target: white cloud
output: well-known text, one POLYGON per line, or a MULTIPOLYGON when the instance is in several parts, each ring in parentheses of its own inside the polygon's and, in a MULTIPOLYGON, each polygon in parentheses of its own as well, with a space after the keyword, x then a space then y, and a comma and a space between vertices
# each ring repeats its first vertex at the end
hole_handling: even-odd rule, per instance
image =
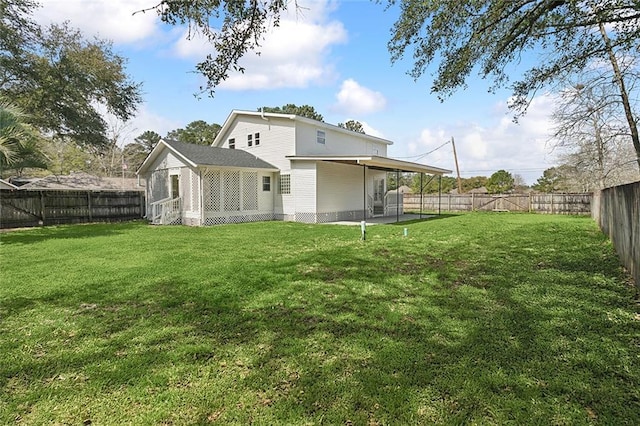
POLYGON ((369 135, 385 139, 385 135, 380 131, 370 125, 366 122, 364 121, 360 121, 366 134, 369 135))
MULTIPOLYGON (((303 88, 313 84, 324 84, 335 79, 335 71, 327 59, 331 46, 346 42, 348 33, 341 22, 327 19, 333 4, 322 1, 314 1, 308 4, 297 2, 300 7, 296 15, 294 5, 281 18, 279 26, 271 29, 265 36, 258 50, 259 54, 252 52, 247 53, 240 61, 240 65, 245 68, 245 73, 231 73, 228 79, 220 85, 219 89, 236 90, 291 88, 303 88)), ((191 40, 186 40, 186 31, 174 45, 174 52, 178 57, 201 60, 208 54, 215 54, 211 45, 200 37, 195 37, 191 40)))
POLYGON ((362 86, 353 79, 348 79, 343 82, 340 90, 336 96, 337 102, 334 107, 338 111, 353 114, 367 114, 380 111, 385 108, 387 100, 382 93, 370 89, 362 86))
POLYGON ((421 158, 419 162, 456 170, 451 143, 437 149, 441 145, 454 138, 461 173, 462 177, 481 176, 489 176, 494 172, 501 169, 523 176, 529 184, 535 183, 536 179, 542 175, 543 170, 554 165, 547 144, 552 126, 550 115, 553 109, 553 96, 543 95, 534 99, 530 106, 527 114, 515 124, 506 103, 502 102, 495 107, 493 120, 487 120, 483 126, 465 121, 434 128, 423 129, 419 137, 408 144, 408 154, 417 156, 435 149, 435 151, 421 158))
POLYGON ((97 36, 114 41, 114 43, 128 43, 139 42, 156 34, 159 23, 156 11, 149 11, 145 13, 134 13, 155 4, 146 0, 121 0, 99 1, 75 0, 40 0, 42 7, 36 10, 34 17, 40 24, 59 23, 70 21, 71 25, 82 30, 84 34, 97 36))

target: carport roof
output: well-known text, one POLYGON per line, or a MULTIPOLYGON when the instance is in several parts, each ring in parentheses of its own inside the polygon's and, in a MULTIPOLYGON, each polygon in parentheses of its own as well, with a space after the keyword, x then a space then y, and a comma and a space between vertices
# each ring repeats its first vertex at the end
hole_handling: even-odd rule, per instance
POLYGON ((366 166, 370 168, 378 170, 411 172, 424 173, 435 175, 449 174, 453 171, 450 170, 427 165, 384 157, 372 155, 370 156, 288 156, 287 158, 291 160, 308 161, 323 161, 340 163, 345 164, 366 166))

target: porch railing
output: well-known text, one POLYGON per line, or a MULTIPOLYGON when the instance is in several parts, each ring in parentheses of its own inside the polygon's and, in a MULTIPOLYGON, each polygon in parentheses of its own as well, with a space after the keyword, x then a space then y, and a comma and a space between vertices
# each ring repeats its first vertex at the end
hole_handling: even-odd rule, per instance
POLYGON ((157 201, 150 204, 151 214, 151 222, 154 224, 166 225, 173 224, 182 224, 182 197, 176 198, 168 198, 157 201))

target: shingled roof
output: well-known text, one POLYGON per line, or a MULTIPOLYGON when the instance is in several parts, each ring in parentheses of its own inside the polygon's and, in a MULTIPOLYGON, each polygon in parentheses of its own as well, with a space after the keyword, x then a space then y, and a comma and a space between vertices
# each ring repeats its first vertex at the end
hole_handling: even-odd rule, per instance
POLYGON ((231 149, 200 145, 184 143, 168 139, 162 141, 172 148, 193 164, 199 166, 215 166, 278 170, 271 164, 262 160, 250 153, 242 150, 231 149))

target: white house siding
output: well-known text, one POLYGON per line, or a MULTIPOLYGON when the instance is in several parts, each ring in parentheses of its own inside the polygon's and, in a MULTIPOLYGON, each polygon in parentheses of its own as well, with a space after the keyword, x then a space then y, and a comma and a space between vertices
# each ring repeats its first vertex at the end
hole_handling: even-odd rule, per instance
POLYGON ((317 222, 316 213, 316 193, 316 162, 312 161, 293 161, 291 173, 291 196, 283 196, 283 211, 285 219, 290 218, 293 213, 296 222, 314 223, 317 222))
MULTIPOLYGON (((358 220, 363 218, 364 196, 364 182, 363 167, 329 162, 317 162, 317 222, 329 222, 347 220, 358 220)), ((366 175, 368 195, 372 193, 371 173, 367 170, 366 175)))
POLYGON ((235 138, 235 149, 241 149, 251 153, 257 157, 275 166, 281 170, 290 171, 290 161, 285 157, 295 155, 295 123, 292 119, 271 118, 264 120, 260 117, 244 116, 242 121, 236 120, 229 133, 224 136, 222 147, 227 148, 229 139, 235 138), (260 134, 260 144, 255 147, 255 140, 252 147, 248 147, 247 142, 247 137, 250 133, 254 140, 256 132, 260 134))
POLYGON ((296 155, 300 156, 313 155, 373 155, 386 156, 387 148, 387 144, 364 137, 358 133, 341 131, 337 129, 314 125, 304 122, 296 121, 296 155), (325 144, 317 143, 317 130, 321 130, 325 132, 325 144))
POLYGON ((273 203, 273 174, 254 170, 221 168, 210 168, 202 170, 203 205, 203 225, 209 225, 270 220, 274 220, 273 203), (272 191, 262 193, 262 176, 270 176, 272 181, 272 191))

